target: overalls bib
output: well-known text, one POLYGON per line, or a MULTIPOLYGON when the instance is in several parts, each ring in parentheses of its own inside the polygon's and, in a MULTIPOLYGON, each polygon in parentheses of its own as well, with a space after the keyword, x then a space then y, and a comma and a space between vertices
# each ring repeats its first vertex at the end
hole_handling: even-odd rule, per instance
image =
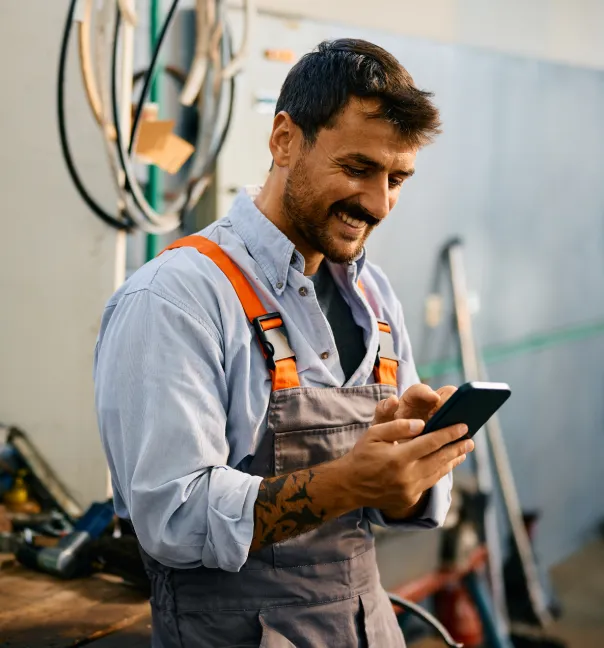
MULTIPOLYGON (((141 550, 152 588, 153 648, 323 648, 404 648, 405 644, 390 602, 379 581, 373 536, 362 508, 330 521, 309 532, 251 553, 239 573, 207 568, 175 569, 163 566, 141 550)), ((268 477, 308 468, 346 454, 370 425, 378 401, 396 393, 396 362, 388 324, 380 322, 380 350, 375 369, 376 384, 359 387, 327 388, 301 388, 294 359, 279 313, 267 313, 246 277, 217 244, 199 236, 185 237, 167 249, 191 245, 214 260, 230 280, 259 339, 273 383, 265 434, 246 472, 268 477)))

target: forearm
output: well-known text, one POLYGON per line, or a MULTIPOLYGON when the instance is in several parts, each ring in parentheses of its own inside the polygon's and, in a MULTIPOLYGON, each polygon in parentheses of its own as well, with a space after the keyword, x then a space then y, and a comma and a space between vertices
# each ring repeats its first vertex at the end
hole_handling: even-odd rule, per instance
POLYGON ((260 485, 254 509, 254 532, 250 551, 255 551, 263 547, 304 533, 357 507, 355 502, 345 485, 346 470, 341 459, 284 475, 264 479, 260 485))

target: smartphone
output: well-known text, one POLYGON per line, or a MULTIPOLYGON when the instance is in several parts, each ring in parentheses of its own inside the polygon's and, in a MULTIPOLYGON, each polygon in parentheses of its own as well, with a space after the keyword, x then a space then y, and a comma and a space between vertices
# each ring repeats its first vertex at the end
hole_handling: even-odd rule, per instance
POLYGON ((504 383, 476 382, 470 382, 460 386, 444 405, 428 420, 422 434, 432 432, 443 428, 462 423, 468 426, 468 433, 464 438, 472 438, 476 433, 507 400, 511 394, 511 390, 508 384, 504 383))

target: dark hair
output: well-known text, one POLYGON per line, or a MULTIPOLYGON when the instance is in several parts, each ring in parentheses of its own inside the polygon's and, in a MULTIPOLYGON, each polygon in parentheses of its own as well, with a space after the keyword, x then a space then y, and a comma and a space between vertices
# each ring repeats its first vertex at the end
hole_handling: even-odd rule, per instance
POLYGON ((307 143, 313 144, 320 129, 333 127, 337 118, 346 107, 351 97, 379 99, 379 109, 369 116, 384 119, 396 125, 407 142, 415 146, 422 146, 431 142, 440 131, 439 112, 430 100, 432 94, 418 89, 409 73, 390 53, 378 46, 363 40, 351 39, 320 42, 316 50, 303 56, 289 72, 283 85, 276 106, 276 114, 284 110, 301 129, 307 143))

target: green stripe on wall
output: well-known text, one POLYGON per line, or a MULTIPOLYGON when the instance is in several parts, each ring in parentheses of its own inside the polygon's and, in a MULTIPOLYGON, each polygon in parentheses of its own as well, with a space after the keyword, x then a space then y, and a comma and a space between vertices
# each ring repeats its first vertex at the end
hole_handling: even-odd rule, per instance
MULTIPOLYGON (((482 352, 485 363, 489 365, 522 355, 563 345, 572 342, 587 339, 604 333, 604 321, 576 326, 543 333, 538 333, 513 342, 485 347, 482 352)), ((426 380, 456 371, 461 371, 461 359, 457 358, 444 359, 416 366, 421 380, 426 380)))

